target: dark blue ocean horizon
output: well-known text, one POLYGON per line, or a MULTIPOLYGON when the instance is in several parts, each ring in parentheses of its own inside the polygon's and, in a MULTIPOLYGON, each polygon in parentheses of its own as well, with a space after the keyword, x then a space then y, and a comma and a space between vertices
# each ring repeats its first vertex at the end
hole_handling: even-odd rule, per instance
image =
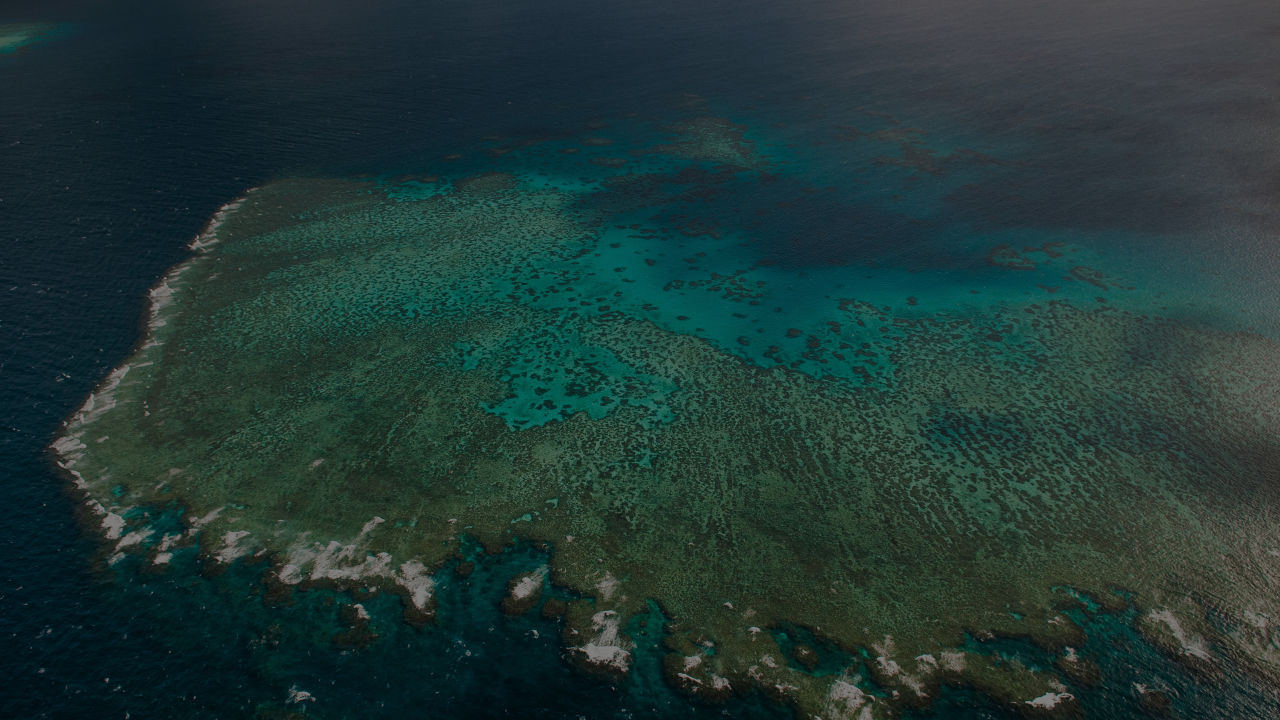
MULTIPOLYGON (((0 23, 49 23, 48 37, 0 58, 0 503, 8 515, 0 530, 0 717, 249 717, 301 710, 324 717, 363 717, 397 713, 444 718, 788 717, 755 695, 722 706, 699 703, 664 686, 655 662, 623 683, 582 675, 563 662, 556 623, 535 618, 505 619, 496 609, 508 576, 542 561, 532 547, 480 560, 478 572, 441 593, 444 623, 424 631, 399 623, 395 597, 369 601, 381 638, 361 651, 334 644, 333 593, 310 591, 285 608, 263 601, 253 566, 206 577, 192 554, 160 576, 130 562, 107 567, 103 548, 78 520, 76 500, 46 451, 63 421, 141 339, 148 289, 188 254, 187 245, 219 207, 254 187, 284 177, 401 176, 485 169, 491 146, 581 135, 601 126, 658 126, 696 111, 740 122, 756 141, 784 147, 816 188, 796 221, 806 243, 763 221, 757 226, 773 260, 817 267, 879 261, 900 249, 903 272, 950 272, 956 248, 976 237, 1093 237, 1098 257, 1149 276, 1161 291, 1140 303, 1172 317, 1280 339, 1280 173, 1280 73, 1280 7, 1266 0, 1091 3, 799 2, 520 3, 515 0, 346 3, 213 1, 116 3, 14 1, 0 6, 0 23), (945 193, 912 195, 902 219, 870 212, 884 188, 849 177, 840 138, 878 123, 927 133, 934 146, 988 155, 994 160, 970 178, 957 170, 945 193), (870 241, 858 246, 827 240, 851 225, 870 241), (954 237, 918 230, 961 225, 972 235, 954 237), (316 702, 286 705, 291 690, 306 690, 316 702)), ((1089 717, 1141 717, 1130 679, 1158 667, 1182 716, 1269 717, 1277 692, 1245 676, 1209 688, 1118 627, 1099 629, 1113 683, 1081 695, 1089 717)), ((974 694, 953 690, 934 709, 934 717, 1006 717, 974 694)), ((1009 640, 1008 655, 1032 654, 1026 645, 1009 640)))

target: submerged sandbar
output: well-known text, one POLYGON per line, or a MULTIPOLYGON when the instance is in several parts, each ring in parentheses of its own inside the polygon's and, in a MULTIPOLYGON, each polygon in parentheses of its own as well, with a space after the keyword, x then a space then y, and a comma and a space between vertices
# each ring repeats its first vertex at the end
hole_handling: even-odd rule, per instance
POLYGON ((20 49, 45 39, 57 26, 43 23, 22 23, 20 24, 0 24, 0 54, 13 53, 20 49))

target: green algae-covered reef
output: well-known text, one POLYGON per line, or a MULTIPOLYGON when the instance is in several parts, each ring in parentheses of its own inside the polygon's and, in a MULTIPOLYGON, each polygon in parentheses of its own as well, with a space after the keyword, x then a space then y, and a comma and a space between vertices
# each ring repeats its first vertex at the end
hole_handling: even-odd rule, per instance
MULTIPOLYGON (((725 227, 697 209, 728 187, 780 183, 768 161, 731 124, 705 119, 668 129, 673 140, 628 154, 592 138, 581 153, 610 152, 619 162, 580 161, 596 174, 571 178, 529 170, 403 180, 288 179, 261 186, 222 210, 193 246, 195 252, 154 290, 145 340, 70 420, 54 447, 116 558, 132 553, 163 567, 176 549, 197 544, 209 565, 263 557, 274 588, 325 586, 400 593, 410 622, 432 619, 434 574, 470 536, 495 552, 518 537, 551 547, 549 566, 511 580, 505 611, 531 612, 550 583, 576 596, 563 611, 569 660, 591 670, 625 675, 635 661, 627 622, 657 604, 667 618, 665 671, 672 684, 710 699, 759 690, 813 718, 890 717, 908 706, 928 706, 945 683, 973 687, 1026 716, 1069 714, 1077 707, 1065 680, 1082 677, 1084 630, 1060 610, 1072 599, 1138 608, 1138 632, 1206 679, 1235 667, 1272 682, 1280 671, 1280 526, 1275 521, 1280 493, 1280 346, 1268 338, 1125 307, 1131 288, 1080 281, 1069 248, 1031 257, 1079 292, 1021 293, 963 304, 946 288, 905 288, 897 306, 858 292, 863 268, 833 267, 816 274, 753 260, 748 228, 725 227), (796 626, 853 657, 848 666, 816 672, 813 647, 783 648, 776 629, 796 626), (1026 637, 1052 659, 1036 668, 982 650, 982 638, 1026 637), (180 511, 179 525, 157 522, 180 511)), ((1035 285, 1030 270, 980 262, 973 271, 1035 285)), ((983 253, 1018 254, 993 242, 983 253)))

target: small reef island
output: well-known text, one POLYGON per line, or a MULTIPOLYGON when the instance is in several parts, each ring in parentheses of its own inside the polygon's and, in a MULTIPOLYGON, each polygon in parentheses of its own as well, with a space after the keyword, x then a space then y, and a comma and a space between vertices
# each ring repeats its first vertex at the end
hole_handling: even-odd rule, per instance
MULTIPOLYGON (((268 182, 226 206, 192 244, 194 254, 155 287, 143 342, 68 421, 53 450, 107 544, 107 563, 132 554, 160 572, 179 549, 197 547, 208 565, 262 561, 264 582, 278 595, 319 587, 400 594, 407 622, 435 621, 435 574, 470 541, 496 553, 519 539, 549 548, 547 567, 512 577, 503 610, 562 614, 566 657, 588 671, 624 676, 633 669, 635 620, 661 611, 667 681, 708 701, 758 691, 809 718, 883 718, 932 704, 945 686, 967 687, 1026 717, 1071 716, 1079 706, 1068 685, 1097 682, 1085 619, 1110 612, 1161 653, 1211 683, 1228 671, 1280 682, 1279 345, 1271 338, 1161 311, 1139 277, 1125 277, 1084 242, 1027 243, 1011 237, 946 238, 896 266, 895 244, 828 210, 822 190, 805 184, 766 135, 706 114, 661 124, 646 143, 622 145, 602 126, 587 136, 489 147, 493 171, 453 173, 448 159, 422 177, 296 178, 268 182), (1046 663, 1024 664, 987 648, 1012 637, 1042 649, 1046 663), (843 256, 811 238, 850 232, 843 256), (786 217, 819 218, 798 233, 786 217), (568 592, 569 602, 545 599, 550 586, 568 592)), ((847 142, 885 182, 868 184, 865 210, 886 233, 930 224, 928 212, 894 216, 886 185, 990 171, 992 158, 937 146, 907 128, 889 126, 848 133, 847 142)))

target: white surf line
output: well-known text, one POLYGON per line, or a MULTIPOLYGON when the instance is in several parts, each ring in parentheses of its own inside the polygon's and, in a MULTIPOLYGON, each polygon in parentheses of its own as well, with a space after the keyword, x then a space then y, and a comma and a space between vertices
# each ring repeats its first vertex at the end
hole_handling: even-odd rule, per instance
MULTIPOLYGON (((124 534, 125 522, 123 515, 127 508, 109 508, 90 494, 89 482, 77 468, 84 458, 86 446, 82 440, 86 427, 116 407, 118 390, 131 369, 152 364, 146 361, 135 364, 126 361, 107 375, 89 395, 83 404, 63 422, 63 431, 49 446, 56 456, 56 464, 66 472, 74 485, 85 497, 84 504, 101 519, 100 529, 107 540, 117 541, 117 556, 121 547, 137 545, 134 533, 124 534)), ((164 316, 174 301, 174 284, 189 267, 195 258, 191 258, 170 269, 148 293, 147 336, 139 348, 144 351, 160 344, 155 338, 156 331, 165 324, 164 316)), ((238 198, 223 205, 189 245, 189 249, 203 252, 218 240, 217 232, 232 212, 241 207, 251 193, 260 189, 256 187, 248 190, 238 198)), ((104 475, 93 481, 100 482, 108 477, 104 475)), ((135 348, 130 357, 139 353, 135 348)))
POLYGON ((231 214, 242 206, 251 194, 259 190, 259 187, 254 187, 245 191, 243 195, 234 200, 223 205, 212 217, 201 232, 189 243, 188 248, 193 251, 204 252, 221 240, 217 236, 217 232, 231 214))

